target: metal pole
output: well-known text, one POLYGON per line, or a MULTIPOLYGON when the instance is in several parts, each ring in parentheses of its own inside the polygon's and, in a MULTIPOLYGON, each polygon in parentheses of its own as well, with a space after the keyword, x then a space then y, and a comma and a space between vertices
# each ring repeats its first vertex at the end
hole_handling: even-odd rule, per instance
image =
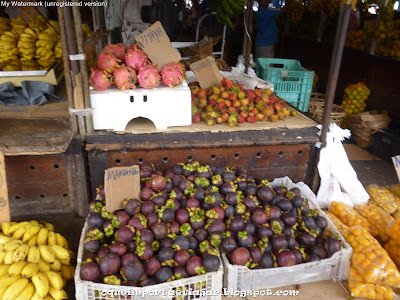
POLYGON ((246 9, 244 22, 245 28, 245 57, 245 72, 247 75, 248 71, 250 59, 251 45, 252 21, 253 19, 253 0, 247 0, 246 5, 246 9))
POLYGON ((324 112, 323 114, 321 135, 320 139, 322 144, 322 148, 326 146, 326 138, 329 125, 330 121, 330 116, 332 108, 340 69, 343 52, 344 44, 349 21, 352 8, 350 4, 342 4, 343 8, 339 13, 344 15, 340 18, 343 22, 338 22, 337 27, 337 31, 339 31, 335 38, 335 45, 338 44, 335 48, 336 51, 332 55, 333 62, 331 62, 331 66, 329 74, 327 89, 327 93, 324 105, 324 112))
MULTIPOLYGON (((60 35, 62 46, 64 73, 67 96, 69 104, 69 108, 75 108, 72 87, 71 71, 70 66, 69 55, 67 45, 67 40, 65 30, 64 13, 62 8, 58 7, 57 9, 58 17, 60 28, 60 35)), ((70 114, 71 127, 74 133, 78 133, 77 121, 76 116, 70 114)))
MULTIPOLYGON (((82 76, 82 85, 85 109, 91 108, 89 88, 89 83, 88 72, 86 64, 86 59, 90 59, 88 57, 84 60, 80 60, 79 65, 82 76)), ((77 44, 78 52, 83 55, 84 52, 83 41, 83 37, 81 17, 80 11, 77 6, 72 6, 72 11, 74 19, 75 29, 77 44)), ((85 117, 87 133, 91 133, 94 131, 93 126, 92 114, 87 114, 85 117)), ((76 0, 74 0, 74 2, 79 2, 76 0)))

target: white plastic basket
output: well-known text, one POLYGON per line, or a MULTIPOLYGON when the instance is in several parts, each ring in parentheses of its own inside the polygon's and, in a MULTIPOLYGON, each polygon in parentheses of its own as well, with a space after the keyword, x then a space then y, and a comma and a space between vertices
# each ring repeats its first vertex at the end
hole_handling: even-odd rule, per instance
MULTIPOLYGON (((224 289, 236 291, 234 290, 248 291, 253 290, 261 290, 269 288, 274 288, 297 284, 328 280, 337 280, 339 281, 347 279, 349 270, 352 248, 346 241, 326 215, 318 206, 314 200, 307 197, 311 207, 318 210, 320 214, 328 220, 328 228, 331 232, 339 235, 343 243, 343 249, 335 253, 332 257, 314 262, 304 263, 288 267, 282 267, 266 269, 260 269, 252 270, 244 266, 232 265, 224 254, 222 257, 224 268, 224 289)), ((283 185, 290 189, 295 185, 288 177, 275 179, 270 186, 283 185)))
POLYGON ((137 287, 110 285, 81 280, 80 274, 85 236, 88 229, 88 225, 85 221, 81 236, 78 251, 77 265, 75 273, 75 278, 76 300, 120 300, 124 299, 136 300, 140 299, 153 300, 178 300, 182 299, 217 300, 221 299, 223 272, 223 266, 221 265, 218 271, 212 272, 206 274, 159 284, 145 287, 137 287), (186 291, 187 294, 190 288, 192 290, 190 295, 176 295, 177 291, 186 291))
POLYGON ((192 124, 192 116, 191 93, 186 80, 183 83, 172 88, 164 86, 159 86, 152 89, 145 89, 140 87, 136 89, 124 90, 120 90, 115 86, 103 91, 90 90, 90 97, 92 110, 94 130, 105 130, 124 131, 130 120, 140 117, 146 118, 152 121, 157 129, 161 130, 173 126, 187 126, 192 124))

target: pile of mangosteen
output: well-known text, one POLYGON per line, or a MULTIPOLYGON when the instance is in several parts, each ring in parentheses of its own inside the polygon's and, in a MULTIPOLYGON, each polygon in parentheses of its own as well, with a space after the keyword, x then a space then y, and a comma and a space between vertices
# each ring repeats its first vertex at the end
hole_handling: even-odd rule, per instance
POLYGON ((232 264, 247 266, 251 269, 280 267, 324 259, 331 256, 342 248, 341 240, 327 233, 327 220, 315 210, 311 209, 307 200, 302 196, 297 188, 289 190, 283 187, 271 187, 267 180, 256 181, 243 168, 218 167, 213 164, 202 166, 197 162, 186 164, 178 164, 164 172, 157 170, 150 163, 144 162, 140 165, 141 190, 139 199, 126 199, 123 203, 124 209, 112 212, 106 211, 104 187, 98 187, 96 199, 89 204, 88 229, 85 240, 80 279, 117 285, 146 286, 217 271, 221 265, 220 250, 226 255, 232 264))

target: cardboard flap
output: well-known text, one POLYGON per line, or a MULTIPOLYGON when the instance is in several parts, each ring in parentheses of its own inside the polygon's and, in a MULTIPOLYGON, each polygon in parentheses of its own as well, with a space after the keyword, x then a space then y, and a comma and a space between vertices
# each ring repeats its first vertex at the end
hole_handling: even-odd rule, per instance
POLYGON ((4 222, 9 222, 10 220, 10 213, 8 197, 8 193, 6 175, 5 164, 4 153, 0 151, 0 224, 4 222))
POLYGON ((209 56, 204 59, 198 61, 190 65, 190 68, 194 73, 202 89, 206 89, 214 85, 220 85, 221 81, 223 78, 217 66, 213 57, 209 56))
POLYGON ((147 29, 141 34, 136 37, 136 40, 142 49, 148 56, 152 63, 156 65, 161 70, 163 66, 171 62, 177 62, 181 60, 181 56, 179 52, 174 49, 167 34, 164 29, 162 25, 159 21, 157 21, 147 29))
POLYGON ((104 180, 105 184, 106 204, 106 209, 111 212, 123 208, 122 201, 128 198, 135 198, 140 199, 140 183, 139 166, 135 165, 134 166, 109 168, 110 169, 105 170, 105 176, 104 180))

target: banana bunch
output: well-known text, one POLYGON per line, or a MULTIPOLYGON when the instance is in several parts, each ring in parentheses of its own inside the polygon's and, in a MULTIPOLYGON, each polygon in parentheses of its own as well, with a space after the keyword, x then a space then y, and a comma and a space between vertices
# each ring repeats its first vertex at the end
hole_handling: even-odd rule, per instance
POLYGON ((5 31, 9 31, 11 28, 10 24, 10 20, 9 19, 4 17, 0 17, 0 35, 2 35, 5 31))
POLYGON ((87 39, 91 37, 94 33, 87 24, 82 24, 81 27, 82 27, 83 35, 84 39, 87 39))
POLYGON ((19 54, 19 50, 17 47, 17 43, 19 38, 19 34, 14 31, 6 31, 0 37, 0 63, 3 63, 2 71, 15 71, 20 70, 19 54))
POLYGON ((35 44, 36 42, 37 36, 36 32, 29 28, 26 28, 23 33, 20 34, 18 44, 17 42, 17 47, 18 47, 21 59, 23 58, 27 60, 32 60, 34 57, 36 52, 36 48, 35 44))
POLYGON ((30 18, 27 24, 29 28, 33 30, 37 30, 40 32, 46 29, 47 25, 46 26, 46 21, 42 16, 38 15, 38 16, 30 18))
POLYGON ((12 28, 12 30, 18 33, 19 34, 23 32, 27 27, 28 26, 26 22, 20 17, 14 19, 10 19, 10 24, 12 28))
MULTIPOLYGON (((35 56, 38 60, 38 62, 42 69, 46 69, 50 67, 56 59, 55 45, 61 40, 57 32, 59 32, 59 23, 53 20, 49 20, 50 25, 47 26, 45 30, 41 31, 36 42, 36 56, 35 56)), ((57 50, 59 56, 60 54, 60 50, 57 50)), ((60 58, 63 55, 61 54, 60 58)))
POLYGON ((62 46, 61 41, 58 41, 55 46, 54 48, 54 52, 55 56, 57 59, 61 59, 62 57, 62 46))
POLYGON ((70 265, 70 261, 73 254, 69 248, 67 240, 61 235, 55 232, 53 225, 49 223, 32 220, 18 223, 12 222, 6 222, 1 225, 0 242, 0 299, 19 299, 23 300, 28 299, 64 299, 68 298, 64 288, 68 280, 73 279, 74 273, 74 267, 70 265))
POLYGON ((231 18, 242 13, 243 13, 246 0, 222 0, 220 1, 215 1, 215 7, 216 15, 217 19, 220 24, 226 24, 232 28, 233 28, 233 24, 232 23, 231 18))

